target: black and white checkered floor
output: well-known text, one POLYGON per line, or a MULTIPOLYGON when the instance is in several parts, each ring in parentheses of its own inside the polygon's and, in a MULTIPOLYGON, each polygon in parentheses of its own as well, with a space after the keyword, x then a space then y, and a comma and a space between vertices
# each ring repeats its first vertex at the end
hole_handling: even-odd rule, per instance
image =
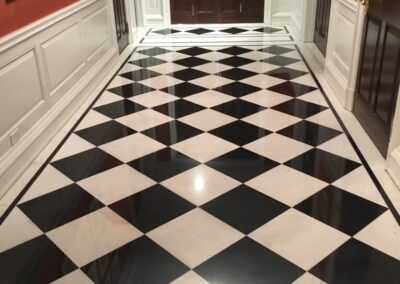
POLYGON ((141 47, 132 56, 30 187, 0 228, 0 283, 168 283, 400 283, 400 229, 387 205, 376 187, 299 53, 295 45, 248 46, 166 47, 141 47))

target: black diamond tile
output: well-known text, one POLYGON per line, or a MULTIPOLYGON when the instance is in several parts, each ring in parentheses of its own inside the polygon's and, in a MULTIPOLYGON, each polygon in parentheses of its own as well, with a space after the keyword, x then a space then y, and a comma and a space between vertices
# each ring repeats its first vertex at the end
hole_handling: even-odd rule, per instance
POLYGON ((326 283, 339 284, 371 283, 399 284, 400 261, 397 260, 355 239, 351 239, 343 245, 310 270, 310 272, 326 282, 326 283))
POLYGON ((112 156, 97 148, 94 148, 66 158, 53 162, 52 165, 68 177, 74 181, 78 181, 91 176, 107 170, 122 164, 122 162, 112 156))
POLYGON ((154 107, 153 109, 159 112, 174 118, 177 119, 194 113, 202 110, 206 108, 188 101, 182 100, 178 100, 172 102, 154 107))
POLYGON ((353 236, 384 212, 386 211, 386 208, 333 186, 329 186, 298 204, 295 208, 300 211, 349 235, 353 236))
POLYGON ((192 80, 209 75, 210 74, 201 71, 189 68, 187 69, 185 69, 168 74, 169 76, 180 79, 181 80, 188 81, 192 80))
POLYGON ((209 61, 201 58, 195 57, 187 57, 189 58, 180 59, 173 62, 176 64, 177 64, 188 67, 194 67, 205 64, 211 62, 209 61))
POLYGON ((198 47, 191 47, 189 48, 180 50, 177 52, 192 56, 197 56, 206 53, 211 52, 212 51, 204 48, 198 47))
POLYGON ((239 98, 241 97, 261 90, 260 88, 250 85, 239 82, 233 82, 231 83, 214 89, 214 90, 225 94, 239 98))
POLYGON ((77 135, 97 146, 119 139, 130 135, 136 133, 136 131, 129 128, 115 121, 110 121, 104 123, 93 126, 76 132, 77 135))
POLYGON ((104 105, 94 108, 96 111, 109 117, 114 119, 127 115, 138 112, 142 110, 147 109, 145 107, 128 100, 123 100, 104 105))
POLYGON ((275 56, 262 60, 262 62, 263 62, 271 64, 280 66, 284 66, 288 65, 301 61, 300 59, 296 59, 283 56, 275 56))
POLYGON ((49 240, 47 236, 43 235, 4 252, 0 253, 0 283, 29 283, 34 284, 45 283, 49 283, 54 281, 73 271, 77 268, 68 257, 64 255, 60 249, 49 240))
POLYGON ((18 206, 42 231, 47 232, 88 214, 102 208, 104 205, 76 184, 73 184, 49 193, 36 198, 21 204, 18 206))
MULTIPOLYGON (((218 51, 220 52, 232 55, 239 55, 245 53, 247 53, 253 51, 253 50, 241 47, 236 46, 232 46, 232 47, 225 48, 218 51)), ((245 31, 244 29, 243 31, 245 31)))
POLYGON ((189 157, 178 152, 170 148, 166 148, 161 150, 140 158, 129 163, 130 167, 131 166, 140 172, 159 182, 165 180, 192 168, 200 164, 200 163, 194 160, 189 157))
POLYGON ((129 98, 135 96, 150 92, 156 90, 152 88, 135 82, 135 83, 120 86, 107 90, 115 94, 125 98, 129 98))
POLYGON ((226 70, 221 72, 217 74, 216 75, 233 80, 239 81, 240 80, 257 75, 257 73, 250 71, 238 68, 231 68, 233 69, 226 70))
POLYGON ((235 67, 237 67, 254 62, 254 60, 249 59, 237 56, 233 56, 233 57, 226 58, 219 61, 218 61, 219 63, 235 67))
POLYGON ((179 121, 172 121, 147 130, 142 133, 153 139, 158 141, 163 144, 169 146, 175 144, 203 133, 201 130, 197 129, 179 121))
POLYGON ((245 101, 238 99, 219 105, 212 108, 213 109, 220 112, 237 118, 240 119, 248 116, 263 110, 266 108, 259 105, 258 105, 245 101))
POLYGON ((344 158, 318 149, 313 149, 285 163, 285 165, 289 166, 302 172, 319 179, 324 181, 328 183, 332 183, 360 166, 361 165, 353 161, 348 160, 344 158))
POLYGON ((193 209, 195 206, 179 196, 160 185, 156 185, 152 187, 121 200, 108 206, 114 211, 137 228, 144 233, 146 233, 193 209))
POLYGON ((232 27, 233 28, 231 28, 220 30, 220 32, 228 33, 233 34, 237 34, 242 33, 248 31, 248 30, 232 27))
POLYGON ((232 151, 206 163, 209 166, 243 183, 273 168, 279 164, 262 156, 261 156, 242 148, 237 149, 232 151))
POLYGON ((296 70, 289 68, 283 67, 281 67, 267 72, 263 74, 275 77, 285 80, 291 80, 307 74, 309 74, 307 72, 296 70))
POLYGON ((187 32, 197 34, 199 35, 208 33, 213 32, 215 31, 207 29, 202 28, 198 28, 196 29, 185 31, 187 32))
POLYGON ((121 76, 125 78, 129 79, 136 82, 156 77, 161 75, 162 74, 146 69, 141 69, 134 71, 125 73, 120 75, 121 76))
POLYGON ((178 97, 182 98, 195 94, 206 91, 207 89, 197 85, 186 82, 183 82, 183 83, 165 88, 160 91, 162 91, 178 97))
POLYGON ((271 46, 264 48, 263 48, 258 51, 263 51, 268 53, 273 54, 279 55, 293 51, 294 49, 289 48, 281 46, 279 46, 273 45, 275 46, 271 46))
POLYGON ((250 188, 245 185, 242 185, 234 189, 201 206, 204 210, 228 224, 245 234, 248 234, 276 217, 285 211, 289 209, 289 207, 257 191, 250 188))
POLYGON ((299 141, 313 146, 317 146, 343 133, 342 132, 317 124, 311 122, 305 121, 301 121, 297 123, 279 131, 278 133, 288 137, 299 141))
POLYGON ((236 121, 229 124, 213 130, 210 133, 233 143, 237 145, 242 146, 261 138, 271 133, 271 132, 266 130, 247 123, 242 121, 236 121))
POLYGON ((178 33, 181 31, 177 30, 168 28, 166 29, 165 29, 153 31, 153 33, 155 33, 163 35, 166 35, 178 33))
POLYGON ((237 284, 250 283, 254 284, 275 283, 291 283, 302 275, 304 271, 285 259, 249 238, 246 237, 226 249, 195 268, 194 271, 204 278, 210 283, 224 283, 237 284))
POLYGON ((145 58, 136 60, 129 62, 140 67, 145 68, 146 68, 158 65, 165 63, 167 62, 164 60, 159 59, 154 57, 147 57, 149 58, 145 58))
POLYGON ((262 27, 264 28, 255 29, 254 31, 265 33, 272 34, 270 33, 275 33, 283 30, 279 28, 266 27, 262 27))
POLYGON ((169 283, 190 270, 190 269, 183 264, 169 253, 145 236, 141 237, 90 263, 82 268, 82 269, 90 278, 94 283, 110 284, 121 283, 119 284, 141 283, 145 284, 158 283, 169 283))
POLYGON ((312 103, 307 102, 300 100, 294 99, 287 102, 278 105, 273 107, 272 109, 292 115, 304 119, 314 115, 328 109, 328 108, 323 106, 312 103))
POLYGON ((139 50, 138 53, 139 53, 150 56, 155 56, 163 54, 169 53, 172 51, 163 48, 157 47, 153 47, 155 48, 151 48, 143 50, 139 50))
POLYGON ((294 97, 297 97, 308 93, 317 90, 317 88, 297 83, 288 81, 274 86, 273 86, 267 89, 271 91, 294 97))

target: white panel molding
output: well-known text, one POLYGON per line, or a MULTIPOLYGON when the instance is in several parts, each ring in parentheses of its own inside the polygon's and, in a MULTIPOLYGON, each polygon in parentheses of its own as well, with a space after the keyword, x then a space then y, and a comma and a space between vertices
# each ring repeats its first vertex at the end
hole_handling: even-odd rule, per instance
MULTIPOLYGON (((29 26, 0 40, 0 70, 9 82, 6 93, 16 93, 22 87, 24 91, 22 96, 13 108, 15 115, 12 119, 11 124, 0 118, 0 196, 9 187, 56 133, 56 123, 60 126, 66 117, 74 111, 79 104, 93 89, 97 87, 106 74, 119 63, 118 51, 115 34, 114 17, 110 8, 112 1, 108 0, 82 0, 78 4, 72 5, 55 14, 48 17, 34 25, 29 26), (14 74, 9 66, 17 66, 22 63, 25 70, 30 74, 23 74, 19 68, 14 74), (19 133, 20 139, 13 145, 10 140, 10 135, 16 131, 19 133), (29 61, 23 60, 29 55, 29 61)), ((8 118, 11 114, 1 112, 8 118)), ((8 97, 3 97, 4 103, 8 97)))

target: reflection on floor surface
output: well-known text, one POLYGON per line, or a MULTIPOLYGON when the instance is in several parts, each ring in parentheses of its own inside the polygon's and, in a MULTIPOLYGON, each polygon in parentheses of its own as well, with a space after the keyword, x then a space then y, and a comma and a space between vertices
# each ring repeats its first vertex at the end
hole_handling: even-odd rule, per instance
POLYGON ((294 45, 190 47, 144 47, 135 52, 36 180, 0 228, 0 283, 48 283, 58 279, 58 283, 358 283, 399 283, 400 267, 399 227, 375 186, 294 45))

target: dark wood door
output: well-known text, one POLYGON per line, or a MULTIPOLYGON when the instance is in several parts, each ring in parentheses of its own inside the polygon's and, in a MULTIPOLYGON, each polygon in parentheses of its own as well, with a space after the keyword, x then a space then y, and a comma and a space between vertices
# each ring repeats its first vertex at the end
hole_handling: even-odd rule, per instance
POLYGON ((241 22, 248 23, 260 23, 264 22, 264 0, 243 0, 239 2, 243 3, 242 4, 241 15, 241 22))
POLYGON ((264 0, 171 0, 171 21, 173 24, 184 23, 239 23, 246 22, 250 23, 263 22, 264 14, 264 0))
POLYGON ((329 26, 331 7, 331 0, 317 0, 317 5, 316 18, 314 36, 314 41, 320 51, 325 55, 326 55, 327 43, 328 40, 329 26))
POLYGON ((187 23, 192 23, 197 22, 197 20, 195 16, 195 9, 194 0, 171 0, 170 2, 171 16, 171 20, 172 24, 187 23))
POLYGON ((124 0, 113 0, 114 10, 115 19, 116 25, 116 31, 118 44, 120 53, 124 50, 129 43, 129 27, 127 19, 125 3, 124 0))
POLYGON ((219 0, 218 3, 218 17, 219 23, 240 23, 241 21, 240 17, 241 13, 242 6, 241 1, 237 0, 219 0))
POLYGON ((386 158, 399 87, 400 79, 399 64, 400 66, 400 1, 396 0, 370 0, 370 4, 365 23, 360 62, 358 83, 353 112, 376 145, 382 154, 386 158))

